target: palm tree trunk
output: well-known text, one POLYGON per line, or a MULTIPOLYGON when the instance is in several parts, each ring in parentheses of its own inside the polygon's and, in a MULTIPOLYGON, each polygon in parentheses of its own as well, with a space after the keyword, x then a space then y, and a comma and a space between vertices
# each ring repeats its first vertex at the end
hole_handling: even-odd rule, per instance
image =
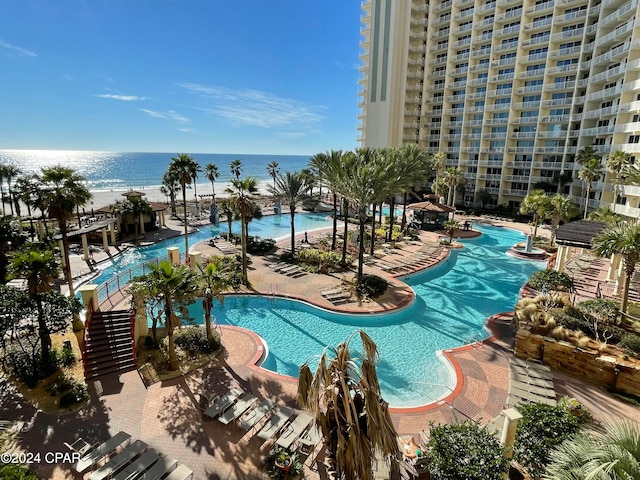
POLYGON ((51 340, 44 315, 40 294, 36 294, 36 303, 38 314, 38 331, 41 347, 41 368, 43 372, 48 374, 52 369, 51 358, 51 340))
POLYGON ((8 183, 8 189, 9 201, 11 209, 11 215, 14 215, 13 197, 12 193, 11 184, 11 178, 9 178, 7 179, 8 183))
POLYGON ((341 264, 346 267, 347 246, 348 240, 348 219, 349 203, 347 199, 343 199, 344 217, 343 245, 341 264))
POLYGON ((3 178, 0 178, 0 199, 2 203, 2 212, 3 216, 6 215, 5 206, 4 195, 4 191, 2 183, 3 182, 3 178))
POLYGON ((333 220, 332 241, 331 250, 334 251, 336 250, 337 230, 337 196, 335 192, 333 194, 333 220))
POLYGON ((194 195, 196 207, 196 214, 199 215, 199 207, 197 193, 197 183, 194 177, 194 195))
POLYGON ((73 284, 73 279, 70 265, 69 256, 69 242, 67 234, 67 226, 66 221, 62 220, 61 222, 59 219, 59 225, 61 237, 63 245, 63 250, 62 254, 64 259, 65 267, 64 266, 65 277, 68 284, 69 294, 70 297, 74 297, 75 295, 73 284))
POLYGON ((588 206, 590 191, 591 184, 589 183, 588 182, 587 187, 585 200, 584 213, 584 217, 582 218, 586 219, 587 218, 588 210, 588 206))
POLYGON ((186 184, 182 182, 181 186, 182 190, 183 202, 184 227, 185 245, 185 259, 187 259, 189 254, 188 235, 188 226, 187 213, 186 190, 186 184))
POLYGON ((626 258, 625 260, 625 278, 623 288, 623 292, 621 304, 621 312, 627 313, 628 297, 630 286, 630 282, 635 270, 635 263, 630 264, 626 258))
POLYGON ((408 193, 405 191, 403 195, 403 208, 401 224, 401 230, 405 232, 407 220, 406 213, 407 207, 408 193))
POLYGON ((242 263, 242 283, 247 286, 248 282, 247 253, 247 247, 246 249, 247 241, 248 223, 246 220, 246 216, 243 211, 241 214, 241 241, 242 263))
POLYGON ((361 280, 363 273, 363 265, 365 249, 364 238, 365 234, 366 222, 366 206, 360 207, 359 218, 359 243, 358 260, 357 281, 361 280))
POLYGON ((375 202, 372 206, 373 210, 372 212, 371 231, 371 238, 370 255, 372 256, 374 255, 375 241, 375 226, 376 224, 375 219, 376 209, 376 205, 375 202))
POLYGON ((172 320, 172 313, 170 305, 171 298, 165 300, 166 303, 165 308, 165 325, 166 333, 168 337, 168 345, 169 367, 169 371, 175 371, 179 369, 179 364, 176 353, 175 349, 174 332, 174 328, 172 320))
POLYGON ((215 194, 214 181, 211 181, 212 189, 212 202, 216 201, 215 200, 215 194))
POLYGON ((395 196, 393 196, 390 200, 390 206, 389 218, 390 220, 389 225, 388 242, 392 241, 393 237, 393 229, 395 217, 395 196))
POLYGON ((212 344, 214 340, 213 337, 213 333, 211 323, 211 311, 212 307, 211 306, 213 302, 210 298, 206 297, 202 300, 203 305, 205 321, 206 333, 207 339, 210 344, 212 344))
POLYGON ((295 217, 295 203, 294 205, 290 205, 290 218, 291 240, 291 249, 292 257, 295 258, 295 225, 294 221, 295 217))

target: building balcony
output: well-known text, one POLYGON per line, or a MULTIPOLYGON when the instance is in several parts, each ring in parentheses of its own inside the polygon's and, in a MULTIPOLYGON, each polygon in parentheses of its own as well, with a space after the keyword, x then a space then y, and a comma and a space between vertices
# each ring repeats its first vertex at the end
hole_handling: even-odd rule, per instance
POLYGON ((529 182, 531 176, 527 175, 504 175, 503 178, 505 181, 516 182, 529 182))
POLYGON ((597 65, 606 64, 612 62, 615 58, 620 58, 626 54, 631 47, 631 43, 626 43, 607 52, 598 56, 594 57, 591 61, 592 65, 597 65))
POLYGON ((528 24, 524 25, 524 31, 527 32, 532 32, 545 28, 549 26, 553 23, 553 18, 547 18, 549 19, 545 19, 532 22, 528 24))
POLYGON ((580 37, 581 39, 584 34, 584 27, 580 27, 575 29, 569 30, 554 34, 552 34, 550 38, 552 42, 556 42, 571 39, 575 37, 580 37))
POLYGON ((502 192, 503 195, 513 196, 524 197, 528 194, 528 190, 510 189, 503 189, 502 192))
POLYGON ((539 14, 547 12, 550 13, 553 9, 555 4, 555 0, 551 0, 546 2, 527 8, 526 13, 529 14, 534 13, 539 14))
POLYGON ((577 58, 581 51, 581 46, 576 46, 574 47, 566 48, 554 50, 549 52, 549 58, 554 58, 573 57, 577 58))
POLYGON ((551 83, 545 86, 545 90, 548 91, 571 90, 575 89, 576 85, 576 81, 571 81, 567 82, 561 82, 551 83))

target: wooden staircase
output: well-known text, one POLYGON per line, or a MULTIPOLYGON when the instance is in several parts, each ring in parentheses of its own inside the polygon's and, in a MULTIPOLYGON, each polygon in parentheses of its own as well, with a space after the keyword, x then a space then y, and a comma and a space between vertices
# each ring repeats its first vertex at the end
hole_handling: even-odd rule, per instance
POLYGON ((85 337, 82 355, 83 359, 86 380, 93 380, 100 376, 108 374, 129 371, 137 368, 135 358, 134 343, 132 333, 131 312, 124 310, 115 310, 104 312, 93 312, 89 321, 86 325, 85 337))

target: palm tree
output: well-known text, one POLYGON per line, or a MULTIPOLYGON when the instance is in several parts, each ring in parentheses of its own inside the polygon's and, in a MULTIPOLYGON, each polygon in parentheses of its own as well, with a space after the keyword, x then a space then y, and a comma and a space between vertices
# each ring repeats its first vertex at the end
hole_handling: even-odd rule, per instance
POLYGON ((436 183, 439 179, 439 173, 445 168, 446 164, 447 157, 444 152, 438 152, 431 155, 429 159, 429 162, 431 166, 431 169, 435 172, 436 176, 436 183))
POLYGON ((225 216, 228 224, 228 236, 227 240, 231 241, 232 229, 232 224, 233 220, 239 218, 239 213, 235 208, 235 202, 231 199, 224 199, 220 204, 220 213, 225 216))
POLYGON ((435 194, 442 198, 443 198, 448 191, 449 189, 446 179, 442 178, 440 178, 440 179, 432 183, 431 188, 431 189, 434 193, 435 194))
MULTIPOLYGON (((616 179, 620 179, 624 183, 624 172, 626 171, 627 167, 633 163, 633 158, 631 154, 623 151, 617 150, 608 156, 606 163, 606 170, 615 175, 616 175, 616 179)), ((615 196, 613 204, 613 210, 615 214, 618 194, 618 188, 620 187, 620 183, 616 183, 614 186, 614 190, 615 196)))
POLYGON ((192 173, 192 177, 194 189, 194 194, 196 211, 196 215, 199 215, 199 207, 197 191, 197 179, 198 173, 202 173, 202 168, 197 161, 194 160, 195 165, 193 166, 192 173))
POLYGON ((457 229, 459 229, 460 224, 458 220, 451 219, 443 223, 443 226, 449 237, 449 244, 450 246, 453 242, 453 236, 454 236, 457 229))
POLYGON ((389 415, 388 404, 381 396, 375 365, 379 359, 378 347, 362 329, 359 333, 362 343, 362 353, 358 358, 352 355, 349 346, 351 338, 335 347, 325 347, 314 375, 307 362, 300 369, 297 400, 299 404, 311 412, 323 436, 328 459, 336 479, 347 480, 373 479, 371 459, 375 457, 377 451, 381 452, 385 459, 391 460, 391 478, 398 478, 402 456, 398 444, 397 435, 389 415))
MULTIPOLYGON (((73 279, 70 266, 69 257, 68 222, 73 216, 77 207, 84 205, 91 199, 91 194, 84 184, 86 181, 85 177, 78 174, 72 169, 61 166, 42 168, 41 173, 35 177, 40 195, 31 198, 35 206, 46 209, 49 217, 57 220, 63 246, 64 270, 70 297, 75 296, 73 285, 73 279)), ((76 320, 74 328, 80 328, 80 324, 76 320)))
POLYGON ((292 256, 295 256, 295 220, 296 208, 300 205, 308 198, 307 191, 307 178, 300 172, 286 172, 284 176, 277 176, 273 187, 269 187, 269 193, 284 203, 288 205, 290 211, 291 239, 291 250, 292 256))
POLYGON ((609 227, 599 234, 594 237, 592 241, 592 248, 598 256, 608 258, 615 254, 621 255, 623 261, 625 274, 621 307, 621 311, 625 313, 627 312, 628 297, 630 282, 640 258, 640 223, 633 224, 621 222, 609 227))
POLYGON ((162 181, 162 185, 161 190, 163 194, 169 196, 170 200, 171 211, 172 215, 176 215, 176 203, 175 198, 177 189, 179 188, 179 184, 174 171, 168 170, 163 174, 162 181))
POLYGON ((602 176, 602 170, 603 168, 602 163, 599 157, 594 157, 585 162, 578 174, 579 179, 586 183, 586 191, 584 209, 584 218, 587 219, 588 209, 588 204, 592 183, 597 180, 602 176))
POLYGON ((214 203, 215 201, 215 189, 214 184, 216 180, 220 175, 218 168, 215 164, 210 163, 205 166, 205 177, 211 182, 212 190, 212 197, 214 203))
POLYGON ((197 276, 187 265, 174 265, 170 262, 164 261, 157 264, 149 264, 150 272, 134 279, 133 282, 145 285, 144 291, 152 297, 160 297, 165 320, 165 332, 168 338, 169 371, 179 370, 179 363, 175 352, 174 329, 179 325, 179 319, 174 312, 179 310, 194 302, 198 289, 197 276))
POLYGON ((257 182, 254 178, 248 177, 242 180, 238 179, 232 179, 230 188, 225 190, 233 199, 241 217, 241 237, 242 259, 242 281, 244 285, 248 285, 247 266, 247 250, 248 224, 253 215, 254 209, 254 204, 253 200, 258 191, 257 186, 257 182))
POLYGON ((279 174, 279 165, 277 161, 273 161, 268 164, 266 168, 267 168, 268 175, 272 177, 274 184, 273 182, 273 187, 275 190, 276 186, 276 178, 279 174))
POLYGON ((551 236, 550 243, 554 244, 558 227, 561 222, 566 222, 577 215, 579 212, 579 207, 570 198, 557 193, 555 196, 551 198, 550 206, 551 208, 550 212, 551 220, 551 236))
POLYGON ((537 230, 540 223, 549 217, 551 209, 551 200, 543 190, 539 189, 529 193, 524 199, 520 207, 520 213, 525 214, 533 214, 533 218, 532 222, 534 226, 533 237, 535 241, 537 234, 537 230))
MULTIPOLYGON (((338 196, 337 188, 338 182, 338 177, 345 154, 342 150, 331 150, 330 152, 320 153, 313 156, 310 161, 311 167, 316 170, 321 182, 326 183, 332 192, 333 202, 333 215, 332 244, 331 249, 335 252, 337 237, 337 222, 338 216, 337 212, 338 196)), ((343 208, 346 224, 347 215, 343 208)))
POLYGON ((182 192, 183 203, 185 251, 187 258, 189 253, 188 236, 187 206, 186 195, 186 185, 191 184, 192 180, 197 174, 198 165, 192 157, 186 154, 178 154, 178 156, 171 159, 168 169, 170 177, 176 179, 180 185, 182 192))
POLYGON ((443 178, 446 182, 449 189, 447 205, 454 206, 455 202, 456 192, 457 186, 460 185, 466 181, 462 173, 458 167, 448 167, 443 174, 443 178))
POLYGON ((585 165, 589 161, 595 159, 600 159, 600 156, 597 150, 590 146, 586 146, 577 153, 575 160, 581 165, 585 165))
POLYGON ((607 207, 602 206, 594 211, 590 212, 587 218, 591 221, 595 221, 602 222, 612 225, 623 220, 623 217, 619 214, 615 213, 607 207))
POLYGON ((493 197, 489 190, 485 189, 480 189, 480 190, 476 192, 476 201, 480 202, 482 210, 483 209, 484 209, 487 203, 491 201, 493 197))
POLYGON ((41 349, 41 364, 43 373, 50 373, 54 364, 51 361, 51 343, 50 333, 45 316, 43 304, 43 296, 52 290, 52 283, 58 277, 60 270, 52 252, 48 250, 41 250, 34 248, 30 248, 15 253, 12 258, 11 273, 11 278, 24 278, 27 282, 27 289, 30 296, 36 300, 38 333, 41 349))
POLYGON ((212 260, 204 267, 200 267, 200 273, 199 280, 201 285, 202 301, 206 329, 206 333, 209 343, 213 344, 214 340, 212 328, 211 315, 214 299, 216 299, 222 304, 224 301, 223 291, 232 285, 232 281, 228 271, 225 270, 224 265, 221 260, 212 260))
POLYGON ((580 433, 559 445, 550 454, 550 460, 543 478, 549 480, 602 479, 621 480, 640 478, 640 425, 635 421, 623 418, 607 419, 602 427, 595 430, 591 433, 580 433))
MULTIPOLYGON (((20 169, 13 165, 4 165, 3 168, 3 176, 7 179, 9 200, 12 216, 14 213, 14 199, 12 189, 12 179, 16 177, 22 173, 20 169)), ((15 213, 20 216, 19 210, 15 213)), ((18 205, 19 205, 16 201, 16 207, 19 208, 18 205)))
POLYGON ((231 172, 235 177, 238 181, 242 171, 242 163, 240 159, 236 159, 231 162, 230 167, 231 172))
POLYGON ((6 215, 5 205, 4 186, 3 188, 4 180, 7 176, 6 174, 8 166, 8 165, 4 164, 0 164, 0 198, 2 205, 2 215, 6 215))

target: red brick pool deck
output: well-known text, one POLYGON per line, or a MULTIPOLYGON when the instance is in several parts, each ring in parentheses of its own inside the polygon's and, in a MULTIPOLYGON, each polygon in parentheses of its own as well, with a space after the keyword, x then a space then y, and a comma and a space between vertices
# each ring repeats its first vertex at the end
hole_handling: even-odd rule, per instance
MULTIPOLYGON (((175 458, 193 470, 195 479, 262 479, 261 462, 269 446, 237 427, 203 419, 198 407, 199 394, 203 392, 223 392, 234 386, 256 395, 295 407, 296 379, 269 372, 255 365, 262 355, 262 345, 255 333, 235 327, 222 327, 224 351, 217 360, 184 376, 146 386, 137 371, 107 376, 89 384, 90 402, 79 412, 59 416, 42 413, 23 400, 2 378, 0 417, 25 422, 24 430, 15 441, 15 448, 24 451, 67 451, 62 442, 70 442, 79 437, 99 442, 122 429, 167 456, 175 458)), ((441 423, 471 419, 486 422, 497 416, 503 408, 507 397, 508 359, 512 356, 513 338, 510 326, 511 312, 494 315, 487 323, 495 335, 483 342, 442 352, 455 370, 456 382, 452 394, 438 402, 411 409, 391 408, 391 416, 399 435, 417 434, 432 422, 441 423)), ((254 293, 275 294, 304 299, 321 307, 350 312, 369 312, 390 310, 410 304, 413 292, 397 278, 391 278, 392 286, 381 302, 335 306, 322 297, 320 290, 342 283, 342 276, 308 275, 295 280, 278 273, 266 264, 270 261, 256 257, 249 275, 254 293)), ((581 401, 599 418, 609 415, 640 419, 640 409, 621 402, 602 389, 554 372, 554 381, 558 395, 570 395, 581 401)), ((45 479, 79 479, 84 477, 74 472, 71 463, 49 464, 43 462, 32 467, 45 479)), ((307 479, 328 478, 321 461, 317 470, 307 469, 307 479)), ((403 255, 420 247, 407 245, 399 252, 390 253, 403 255)), ((374 267, 366 267, 369 273, 382 273, 374 267)))

